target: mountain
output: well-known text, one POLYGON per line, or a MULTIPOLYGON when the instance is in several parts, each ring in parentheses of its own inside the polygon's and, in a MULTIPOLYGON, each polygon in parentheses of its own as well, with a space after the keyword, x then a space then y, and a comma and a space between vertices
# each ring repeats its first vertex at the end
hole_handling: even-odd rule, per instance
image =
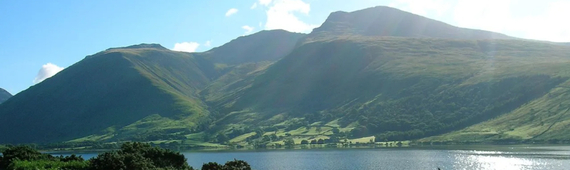
POLYGON ((379 6, 351 12, 345 12, 341 11, 332 13, 321 26, 317 28, 307 37, 305 41, 313 41, 321 39, 329 39, 335 37, 342 37, 358 35, 370 37, 375 36, 390 36, 399 37, 422 38, 462 39, 512 39, 514 38, 501 34, 487 31, 463 28, 453 26, 442 22, 389 7, 379 6))
POLYGON ((1 88, 0 89, 0 104, 7 100, 11 97, 13 96, 7 91, 1 88))
POLYGON ((157 44, 143 44, 120 48, 111 48, 89 56, 39 84, 35 85, 13 97, 13 99, 0 106, 0 135, 14 136, 10 138, 0 138, 0 143, 46 143, 73 140, 77 141, 88 140, 151 140, 148 138, 172 138, 171 133, 187 133, 203 129, 205 122, 211 121, 207 105, 201 99, 198 93, 220 77, 235 72, 243 67, 240 62, 260 62, 259 66, 271 63, 261 61, 275 61, 296 43, 295 38, 299 38, 302 34, 293 33, 277 30, 275 31, 263 31, 257 34, 238 38, 224 46, 216 48, 205 53, 188 53, 171 51, 157 44), (236 48, 236 43, 245 45, 238 48, 240 53, 231 53, 227 60, 233 65, 218 69, 218 57, 232 48, 236 48), (283 40, 273 43, 274 50, 260 49, 270 39, 283 40), (250 61, 247 56, 259 55, 250 61))
POLYGON ((201 54, 215 63, 220 63, 232 65, 254 62, 275 61, 288 54, 292 50, 299 39, 305 36, 305 34, 288 32, 283 30, 266 30, 247 36, 243 36, 233 40, 219 47, 214 48, 201 54))
MULTIPOLYGON (((104 130, 111 131, 123 130, 115 135, 121 135, 130 131, 121 128, 140 120, 149 117, 172 123, 169 127, 164 127, 159 130, 186 129, 195 127, 197 122, 207 117, 208 113, 205 106, 194 94, 210 82, 210 78, 216 74, 212 64, 200 58, 195 58, 190 53, 174 52, 157 45, 150 45, 144 44, 123 48, 114 48, 89 56, 41 83, 33 86, 15 96, 9 101, 0 107, 0 135, 13 137, 0 139, 0 143, 11 143, 48 142, 63 141, 98 133, 104 130)), ((140 128, 148 128, 147 131, 155 130, 152 123, 140 124, 140 128)))
POLYGON ((565 131, 568 120, 570 96, 567 91, 570 84, 570 46, 520 39, 493 32, 461 28, 388 7, 375 7, 353 12, 335 12, 318 28, 306 35, 286 32, 281 30, 265 31, 239 38, 206 52, 200 53, 173 52, 157 44, 143 44, 120 48, 112 48, 87 57, 52 77, 18 94, 0 106, 0 136, 11 136, 0 139, 0 143, 101 142, 129 141, 178 142, 185 145, 220 146, 210 143, 224 143, 261 146, 282 143, 288 137, 296 141, 341 138, 348 138, 355 142, 368 142, 372 135, 378 141, 410 140, 431 141, 484 141, 500 139, 519 140, 570 140, 570 134, 565 131))
POLYGON ((317 136, 329 133, 332 127, 337 127, 355 138, 372 135, 381 140, 407 140, 436 135, 457 130, 486 121, 511 112, 546 95, 568 82, 570 69, 563 66, 570 62, 570 48, 548 43, 522 40, 491 32, 460 28, 388 7, 377 7, 349 13, 343 12, 333 13, 321 27, 315 29, 288 55, 251 78, 234 83, 233 90, 227 88, 212 96, 219 96, 208 103, 217 106, 217 112, 228 113, 216 121, 214 127, 225 126, 233 129, 254 124, 281 132, 298 133, 317 136), (310 128, 325 127, 322 133, 312 133, 310 128))

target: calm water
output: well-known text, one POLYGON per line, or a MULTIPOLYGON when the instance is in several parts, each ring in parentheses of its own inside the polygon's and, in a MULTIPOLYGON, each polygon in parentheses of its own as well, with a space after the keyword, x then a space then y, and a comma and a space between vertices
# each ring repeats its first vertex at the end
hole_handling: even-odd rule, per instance
MULTIPOLYGON (((435 169, 439 168, 444 169, 493 169, 502 170, 537 169, 570 169, 570 146, 542 147, 490 147, 486 146, 479 148, 451 148, 427 149, 423 148, 417 149, 373 149, 299 150, 242 151, 226 152, 183 152, 191 166, 199 169, 204 162, 213 162, 224 163, 229 160, 238 159, 247 161, 254 169, 267 170, 310 170, 314 169, 341 170, 360 169, 364 170, 391 169, 435 169)), ((81 155, 85 158, 96 156, 96 154, 90 153, 81 155)))

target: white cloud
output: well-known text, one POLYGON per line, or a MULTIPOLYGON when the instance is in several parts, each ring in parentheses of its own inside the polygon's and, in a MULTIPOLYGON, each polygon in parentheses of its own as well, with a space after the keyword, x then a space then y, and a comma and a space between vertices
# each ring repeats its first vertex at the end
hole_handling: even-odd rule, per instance
POLYGON ((195 42, 183 42, 181 43, 175 43, 174 48, 171 50, 175 51, 190 52, 195 52, 197 48, 201 45, 195 42))
POLYGON ((389 4, 388 6, 396 8, 416 14, 420 15, 425 16, 430 12, 434 12, 439 16, 443 15, 446 12, 452 7, 452 5, 449 1, 443 0, 419 0, 421 1, 415 0, 396 0, 389 4))
POLYGON ((388 5, 393 7, 446 22, 461 27, 486 30, 503 33, 509 35, 522 38, 560 42, 570 42, 570 22, 564 22, 570 14, 570 1, 566 0, 546 0, 542 1, 510 0, 480 0, 476 1, 470 0, 395 0, 388 5))
POLYGON ((243 25, 245 26, 242 26, 242 30, 243 29, 247 31, 244 33, 246 35, 252 33, 254 29, 255 28, 247 25, 243 25))
POLYGON ((42 82, 44 80, 53 76, 64 69, 65 68, 63 68, 51 63, 46 63, 48 64, 44 64, 33 81, 34 85, 35 84, 42 82))
MULTIPOLYGON (((318 26, 316 25, 308 24, 298 19, 295 14, 298 13, 308 15, 310 11, 310 4, 306 3, 301 0, 275 0, 266 12, 267 16, 267 20, 265 25, 265 29, 282 29, 287 30, 293 32, 310 32, 314 28, 318 26)), ((260 4, 263 4, 263 3, 260 0, 260 4)), ((267 4, 271 3, 270 0, 267 4)))
POLYGON ((259 4, 262 5, 267 6, 273 1, 271 0, 259 0, 259 4))
POLYGON ((543 13, 536 16, 525 17, 515 20, 510 26, 510 30, 521 32, 524 38, 544 40, 559 42, 570 42, 570 22, 565 22, 570 14, 570 10, 567 9, 570 7, 570 1, 554 1, 548 5, 543 13))
POLYGON ((255 3, 249 8, 251 9, 255 9, 257 7, 257 3, 255 3))
POLYGON ((511 0, 482 0, 474 1, 460 0, 456 5, 453 13, 454 19, 458 26, 462 27, 482 29, 492 31, 501 32, 505 31, 505 28, 510 24, 509 21, 512 21, 512 17, 510 13, 511 0))
POLYGON ((228 17, 237 13, 238 11, 238 9, 234 8, 232 8, 228 10, 225 14, 226 17, 228 17))
POLYGON ((209 40, 205 42, 204 45, 206 47, 210 47, 211 45, 211 40, 209 40))

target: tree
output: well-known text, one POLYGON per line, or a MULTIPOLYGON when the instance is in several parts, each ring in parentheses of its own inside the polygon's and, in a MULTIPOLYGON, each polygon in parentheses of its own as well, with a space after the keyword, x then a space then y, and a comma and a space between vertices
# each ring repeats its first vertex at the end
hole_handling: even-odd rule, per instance
POLYGON ((338 127, 334 127, 332 130, 333 134, 338 134, 340 131, 338 127))
POLYGON ((221 165, 215 162, 211 162, 203 164, 201 170, 251 170, 251 169, 250 165, 246 162, 242 160, 238 160, 234 159, 233 161, 229 161, 227 162, 223 165, 221 165))
POLYGON ((36 150, 28 146, 17 146, 13 147, 9 147, 8 149, 4 150, 2 154, 3 156, 2 160, 0 163, 0 169, 6 169, 14 160, 31 161, 42 160, 46 160, 53 159, 54 157, 48 154, 43 154, 36 150))
POLYGON ((291 148, 294 147, 295 143, 293 139, 292 138, 288 138, 284 140, 284 143, 285 147, 291 148))
POLYGON ((222 144, 227 142, 229 139, 226 134, 223 133, 219 133, 216 137, 217 142, 222 144))
POLYGON ((221 170, 224 166, 219 164, 215 162, 211 162, 207 163, 204 163, 201 169, 202 170, 221 170))
POLYGON ((275 134, 276 133, 272 134, 271 133, 270 137, 272 141, 276 141, 280 138, 275 134))
POLYGON ((235 160, 234 161, 230 161, 226 162, 223 168, 223 170, 251 170, 251 169, 250 165, 246 162, 242 160, 233 159, 235 160))
POLYGON ((149 144, 135 142, 133 143, 126 143, 122 145, 120 150, 107 152, 99 155, 89 160, 90 166, 90 170, 124 169, 159 169, 164 168, 182 170, 187 170, 192 169, 187 163, 186 159, 183 154, 164 149, 150 146, 149 144))

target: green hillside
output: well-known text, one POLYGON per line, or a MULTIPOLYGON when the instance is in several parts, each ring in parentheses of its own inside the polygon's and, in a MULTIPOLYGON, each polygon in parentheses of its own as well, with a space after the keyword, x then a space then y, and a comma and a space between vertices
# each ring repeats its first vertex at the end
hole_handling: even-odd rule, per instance
POLYGON ((503 115, 485 122, 468 127, 464 129, 441 135, 421 139, 422 142, 450 142, 448 141, 469 143, 476 142, 489 142, 493 141, 504 142, 520 141, 535 142, 548 142, 569 141, 570 135, 566 130, 570 123, 570 92, 570 81, 566 81, 555 88, 549 90, 547 94, 542 96, 515 109, 503 115))
MULTIPOLYGON (((112 48, 87 57, 54 76, 22 92, 4 105, 0 106, 0 134, 16 136, 12 138, 0 138, 0 143, 46 143, 68 141, 78 142, 95 141, 135 140, 144 141, 166 139, 182 139, 186 135, 204 130, 212 120, 209 109, 199 93, 205 89, 219 90, 229 83, 247 75, 248 72, 264 68, 287 53, 303 34, 291 33, 280 30, 265 31, 235 40, 224 46, 213 49, 205 53, 187 53, 171 51, 157 44, 143 44, 120 48, 112 48), (275 43, 272 50, 259 49, 269 39, 283 40, 275 43), (240 62, 214 63, 222 55, 230 55, 234 58, 228 60, 240 62), (231 53, 230 50, 237 48, 235 44, 244 44, 239 47, 241 53, 231 53), (256 55, 255 60, 250 60, 246 57, 256 55)), ((201 135, 195 140, 202 140, 201 135)))
POLYGON ((259 75, 243 93, 229 109, 248 116, 242 116, 244 124, 260 121, 259 125, 270 125, 275 116, 296 117, 303 118, 308 124, 338 120, 341 127, 357 124, 356 128, 352 133, 353 137, 375 135, 387 140, 404 140, 439 134, 481 122, 509 112, 527 103, 543 96, 569 78, 570 70, 566 66, 570 60, 570 48, 553 45, 547 45, 517 40, 455 40, 433 39, 383 38, 369 38, 362 37, 354 39, 341 39, 333 41, 309 43, 296 49, 288 56, 268 68, 264 74, 259 75))
POLYGON ((11 136, 0 139, 0 143, 24 143, 150 141, 157 143, 176 142, 183 145, 219 147, 220 144, 261 146, 324 140, 366 143, 372 141, 398 141, 407 140, 480 142, 502 140, 570 140, 570 134, 563 129, 570 124, 570 110, 568 90, 570 86, 570 46, 553 43, 519 39, 492 32, 460 28, 388 7, 375 7, 353 12, 335 12, 318 28, 308 35, 287 32, 282 30, 264 31, 236 39, 224 45, 202 53, 173 52, 157 44, 144 44, 121 48, 112 48, 87 57, 52 77, 18 94, 0 106, 0 136, 11 136))
POLYGON ((123 48, 111 49, 89 56, 52 77, 20 93, 0 106, 0 134, 11 138, 0 138, 0 143, 11 143, 48 142, 63 141, 98 133, 113 132, 113 135, 121 136, 127 133, 149 133, 149 131, 185 130, 195 127, 197 122, 201 121, 207 117, 208 113, 204 104, 196 97, 197 89, 204 87, 209 83, 210 79, 209 75, 216 75, 212 64, 187 53, 175 52, 159 47, 150 45, 142 45, 123 48), (138 124, 143 130, 134 131, 123 127, 141 120, 147 117, 157 118, 168 120, 177 120, 167 125, 156 125, 151 122, 138 124))
POLYGON ((1 88, 0 89, 0 104, 7 100, 11 97, 13 96, 7 91, 1 88))

